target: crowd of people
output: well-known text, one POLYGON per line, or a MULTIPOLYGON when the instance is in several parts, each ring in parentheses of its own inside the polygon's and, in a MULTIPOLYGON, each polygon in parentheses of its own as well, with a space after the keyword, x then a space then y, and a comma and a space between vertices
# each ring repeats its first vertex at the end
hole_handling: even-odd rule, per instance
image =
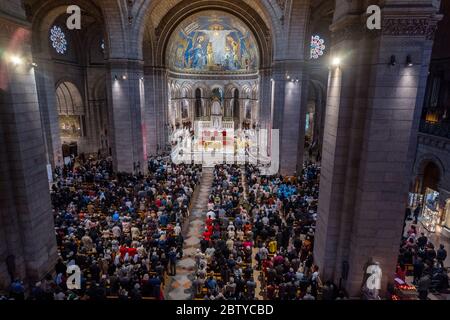
POLYGON ((251 218, 248 212, 249 204, 245 197, 244 182, 242 178, 243 174, 242 169, 234 165, 219 165, 215 167, 213 186, 209 197, 204 230, 200 244, 201 248, 195 255, 196 266, 197 270, 193 283, 194 295, 209 300, 251 300, 255 299, 256 282, 254 276, 252 261, 253 237, 253 227, 251 218))
MULTIPOLYGON (((114 299, 128 300, 153 299, 164 299, 163 291, 166 275, 174 275, 176 271, 176 262, 183 254, 182 224, 189 214, 190 200, 196 185, 200 181, 201 168, 197 166, 175 165, 168 160, 156 158, 149 160, 147 175, 113 174, 111 160, 80 159, 56 172, 56 182, 51 189, 51 197, 54 210, 55 228, 59 258, 53 274, 49 274, 45 279, 32 285, 30 299, 39 300, 93 300, 114 299), (67 283, 69 275, 67 269, 76 265, 81 269, 80 288, 76 286, 76 281, 67 283)), ((16 294, 15 298, 23 297, 20 293, 20 281, 13 283, 11 292, 16 294)))
POLYGON ((411 224, 404 235, 401 246, 396 274, 396 278, 402 283, 406 283, 408 274, 413 277, 412 283, 418 291, 419 299, 427 301, 430 291, 439 292, 443 292, 449 290, 449 280, 446 268, 444 264, 447 257, 447 252, 444 245, 441 243, 437 249, 424 232, 419 232, 417 225, 417 216, 414 212, 415 223, 411 224))
MULTIPOLYGON (((90 300, 119 299, 123 300, 164 299, 163 289, 168 276, 176 274, 176 261, 183 256, 183 223, 189 215, 189 206, 195 187, 200 182, 201 166, 175 165, 161 158, 152 158, 148 164, 148 175, 114 174, 110 160, 78 160, 56 172, 56 181, 51 190, 59 258, 53 273, 31 287, 30 300, 90 300), (81 273, 80 288, 67 287, 70 266, 79 266, 81 273)), ((214 171, 214 179, 205 214, 205 228, 201 237, 200 246, 194 256, 196 267, 195 276, 192 282, 194 298, 211 300, 252 300, 256 299, 285 300, 345 299, 345 294, 329 281, 322 283, 319 268, 314 263, 313 252, 320 173, 320 165, 307 163, 300 174, 294 177, 263 177, 255 166, 217 165, 214 171)), ((11 296, 17 299, 23 298, 23 284, 15 280, 11 287, 11 296)))
POLYGON ((317 216, 317 205, 319 188, 320 168, 317 164, 307 163, 298 177, 284 177, 280 175, 273 177, 262 177, 255 167, 247 166, 246 175, 249 186, 249 201, 252 205, 251 212, 254 223, 254 241, 258 250, 255 257, 258 262, 258 268, 262 270, 262 280, 266 299, 273 300, 311 300, 320 299, 331 300, 339 298, 345 298, 345 294, 338 291, 337 286, 330 282, 322 283, 320 276, 319 267, 314 264, 313 251, 315 228, 317 216))
POLYGON ((314 263, 313 252, 315 225, 317 217, 317 204, 319 187, 320 167, 309 162, 298 177, 263 177, 255 166, 247 165, 244 171, 237 166, 225 165, 216 166, 214 183, 209 201, 204 233, 201 242, 201 248, 195 255, 197 270, 194 286, 195 296, 207 299, 231 299, 312 300, 320 298, 329 300, 346 298, 345 293, 338 290, 336 285, 330 282, 321 283, 319 268, 314 263), (258 281, 260 285, 257 296, 256 287, 258 281))

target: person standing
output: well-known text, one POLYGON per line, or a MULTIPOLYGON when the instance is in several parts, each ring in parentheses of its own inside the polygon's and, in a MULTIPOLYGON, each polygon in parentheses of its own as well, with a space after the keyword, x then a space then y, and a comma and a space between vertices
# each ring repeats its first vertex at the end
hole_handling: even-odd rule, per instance
POLYGON ((422 211, 422 207, 420 205, 416 207, 414 211, 414 224, 417 224, 418 223, 418 219, 421 211, 422 211))
POLYGON ((419 279, 421 279, 425 266, 422 259, 419 257, 417 257, 414 262, 413 267, 413 276, 414 278, 413 283, 416 284, 418 283, 419 279))
POLYGON ((441 244, 438 250, 437 249, 437 254, 436 258, 439 266, 442 268, 444 268, 444 263, 447 257, 447 253, 445 249, 445 246, 441 244))
POLYGON ((431 285, 431 278, 429 273, 427 271, 419 281, 418 283, 418 287, 419 299, 422 300, 427 300, 428 298, 429 289, 431 285))
POLYGON ((172 276, 176 276, 176 270, 177 256, 177 252, 175 248, 172 248, 168 254, 169 264, 169 274, 172 276))

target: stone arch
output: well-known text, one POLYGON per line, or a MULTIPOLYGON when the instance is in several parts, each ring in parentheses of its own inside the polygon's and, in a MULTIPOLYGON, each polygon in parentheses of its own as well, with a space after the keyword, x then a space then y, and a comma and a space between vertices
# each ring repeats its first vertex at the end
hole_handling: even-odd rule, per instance
POLYGON ((250 84, 245 84, 241 86, 241 99, 251 99, 252 93, 252 88, 250 84))
POLYGON ((249 28, 255 37, 260 51, 260 68, 270 66, 272 59, 272 37, 271 32, 262 18, 249 6, 241 1, 235 0, 216 0, 212 1, 198 0, 194 1, 188 0, 183 0, 169 10, 166 15, 162 18, 153 35, 147 33, 142 37, 142 41, 144 50, 144 60, 146 65, 157 65, 162 66, 166 65, 166 52, 168 43, 171 35, 177 26, 188 17, 192 14, 206 10, 216 10, 225 12, 233 15, 242 20, 249 28), (152 42, 153 39, 155 51, 151 52, 151 47, 147 43, 152 42))
POLYGON ((419 158, 416 161, 416 163, 414 171, 414 175, 417 176, 423 176, 424 173, 427 166, 431 163, 435 165, 438 168, 439 172, 440 180, 441 182, 444 178, 446 173, 445 171, 445 167, 443 163, 440 159, 440 158, 433 154, 429 153, 423 155, 419 158))
POLYGON ((59 115, 64 114, 71 115, 84 114, 84 104, 81 92, 78 88, 74 82, 68 81, 60 81, 56 87, 57 107, 59 115))
POLYGON ((182 90, 181 86, 178 82, 174 82, 172 85, 172 93, 173 93, 172 97, 176 99, 178 99, 182 98, 182 90))
POLYGON ((182 98, 186 98, 191 99, 189 98, 194 98, 194 94, 193 90, 192 83, 185 81, 187 82, 183 82, 181 86, 182 95, 182 98))
POLYGON ((37 54, 41 56, 50 56, 48 41, 48 33, 52 24, 54 23, 56 19, 62 15, 66 14, 67 7, 71 5, 79 5, 83 12, 89 12, 89 15, 96 19, 99 23, 103 24, 104 22, 102 12, 92 1, 82 0, 64 0, 58 1, 42 0, 33 3, 33 5, 28 5, 27 10, 30 16, 33 30, 37 30, 37 32, 33 32, 32 37, 33 48, 34 54, 37 54))
POLYGON ((422 194, 425 190, 425 184, 427 184, 427 181, 425 181, 426 170, 429 165, 435 166, 437 172, 438 178, 436 184, 438 185, 444 181, 445 177, 445 167, 441 160, 435 155, 430 153, 427 153, 417 157, 414 166, 410 182, 410 191, 412 192, 422 194))
POLYGON ((200 89, 202 94, 202 99, 209 98, 211 94, 211 90, 209 86, 206 84, 202 82, 197 82, 199 83, 195 83, 195 89, 200 89))
MULTIPOLYGON (((168 21, 170 16, 174 16, 183 11, 187 12, 195 10, 199 11, 206 6, 210 9, 222 9, 234 10, 247 17, 247 25, 250 20, 254 26, 255 22, 266 26, 260 40, 269 44, 270 59, 275 48, 276 38, 272 34, 281 34, 282 28, 282 13, 278 6, 274 6, 270 0, 257 0, 259 1, 247 0, 243 1, 239 0, 218 0, 214 1, 200 0, 170 0, 158 1, 156 0, 147 2, 140 7, 137 13, 135 31, 136 37, 133 41, 138 44, 139 55, 138 59, 144 59, 148 65, 161 65, 160 61, 154 53, 153 49, 159 47, 161 42, 158 38, 160 38, 162 26, 170 24, 168 21), (271 34, 269 30, 273 31, 271 34)), ((178 23, 171 22, 173 29, 178 23)), ((179 23, 184 18, 178 18, 179 23)), ((169 42, 167 38, 163 43, 169 42)), ((163 45, 163 53, 166 47, 163 45)), ((169 36, 172 32, 168 32, 169 36)), ((159 56, 161 59, 161 52, 159 56)))
POLYGON ((107 99, 106 82, 106 76, 104 75, 99 75, 95 80, 95 84, 92 91, 92 95, 95 101, 96 100, 105 100, 107 99))

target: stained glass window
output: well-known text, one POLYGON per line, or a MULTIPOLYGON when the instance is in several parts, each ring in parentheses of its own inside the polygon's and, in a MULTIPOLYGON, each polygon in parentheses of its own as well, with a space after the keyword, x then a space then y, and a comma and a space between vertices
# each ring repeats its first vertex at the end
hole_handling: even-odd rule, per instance
POLYGON ((65 34, 59 26, 53 26, 50 31, 50 41, 52 42, 52 46, 55 50, 56 52, 60 54, 64 54, 67 50, 67 42, 65 34))
POLYGON ((317 59, 323 55, 324 53, 325 48, 326 48, 324 39, 321 39, 320 36, 316 35, 314 36, 312 36, 311 45, 311 54, 310 58, 313 59, 317 59))

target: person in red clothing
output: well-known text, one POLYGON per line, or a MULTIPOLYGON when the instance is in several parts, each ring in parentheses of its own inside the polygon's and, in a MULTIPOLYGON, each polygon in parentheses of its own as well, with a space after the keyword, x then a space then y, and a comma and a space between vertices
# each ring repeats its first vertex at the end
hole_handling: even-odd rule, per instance
POLYGON ((284 258, 284 257, 280 255, 276 255, 273 259, 274 261, 274 265, 279 265, 283 264, 285 259, 284 258))
POLYGON ((244 233, 246 233, 246 234, 250 231, 252 230, 252 225, 248 222, 247 221, 243 228, 244 229, 244 233))
POLYGON ((125 256, 128 252, 128 247, 124 245, 120 247, 119 250, 121 259, 124 259, 125 256))
POLYGON ((203 235, 202 235, 205 240, 210 241, 211 239, 212 233, 207 229, 209 228, 205 228, 205 231, 203 233, 203 235))
POLYGON ((137 254, 137 250, 136 247, 132 247, 128 248, 128 253, 131 258, 135 256, 137 254))
POLYGON ((243 247, 245 248, 249 247, 249 248, 253 247, 253 242, 248 240, 244 242, 243 243, 243 247))
POLYGON ((264 260, 262 264, 262 268, 265 275, 267 275, 267 270, 268 268, 272 268, 273 266, 272 261, 269 259, 265 260, 264 260))

